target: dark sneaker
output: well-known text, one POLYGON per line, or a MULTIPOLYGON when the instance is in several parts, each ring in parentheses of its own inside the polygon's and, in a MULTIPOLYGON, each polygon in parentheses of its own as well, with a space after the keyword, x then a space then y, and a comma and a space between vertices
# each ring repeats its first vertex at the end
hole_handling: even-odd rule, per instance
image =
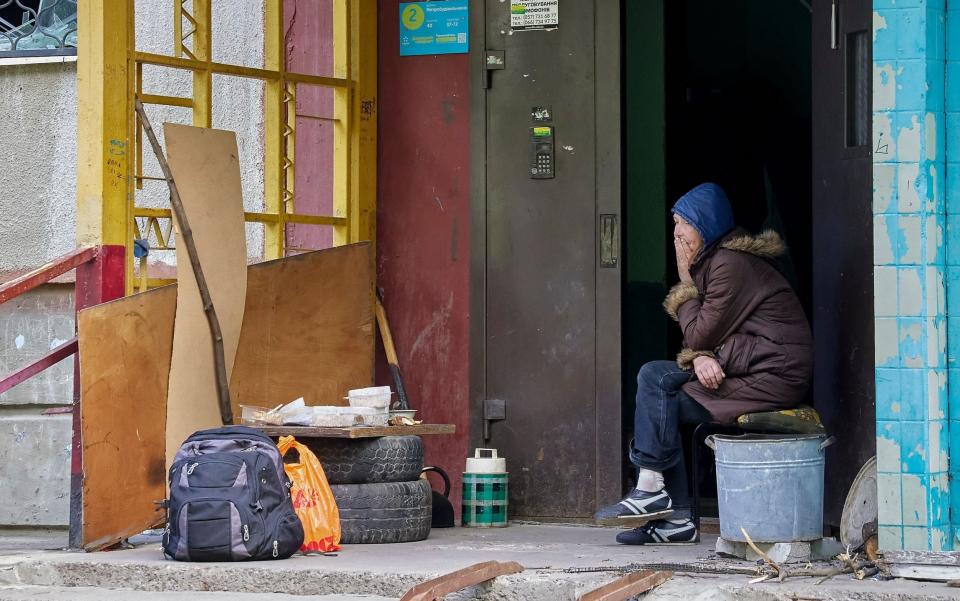
POLYGON ((602 525, 629 527, 640 526, 652 520, 669 516, 673 512, 671 496, 664 490, 652 493, 634 489, 623 499, 619 502, 599 510, 594 516, 594 521, 602 525))
POLYGON ((675 524, 666 520, 649 521, 645 526, 622 532, 615 537, 618 543, 630 545, 691 545, 699 542, 699 533, 693 522, 689 520, 681 524, 675 524))

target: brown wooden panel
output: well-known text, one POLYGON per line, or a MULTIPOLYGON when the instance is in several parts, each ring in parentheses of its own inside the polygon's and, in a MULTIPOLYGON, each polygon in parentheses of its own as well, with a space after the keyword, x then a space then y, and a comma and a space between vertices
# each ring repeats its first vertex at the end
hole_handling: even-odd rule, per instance
POLYGON ((176 286, 169 286, 93 307, 79 312, 79 339, 83 457, 83 512, 82 545, 89 550, 101 548, 162 522, 165 514, 152 502, 165 498, 165 446, 166 402, 176 300, 176 286))
MULTIPOLYGON (((235 132, 164 123, 164 132, 169 164, 190 225, 203 272, 222 332, 225 367, 228 379, 233 368, 243 319, 247 272, 244 215, 238 151, 235 132)), ((167 458, 170 463, 181 441, 198 429, 216 427, 222 424, 218 402, 211 335, 185 244, 180 244, 179 227, 177 223, 178 296, 167 410, 167 458)))
POLYGON ((303 397, 308 405, 346 405, 344 398, 348 390, 372 385, 374 356, 374 301, 371 284, 369 242, 306 253, 284 259, 254 265, 249 268, 246 305, 238 350, 230 385, 235 415, 239 421, 239 403, 271 407, 303 397))
MULTIPOLYGON (((84 310, 79 318, 84 476, 83 546, 88 549, 102 548, 164 521, 164 515, 153 502, 166 497, 167 400, 178 286, 169 286, 84 310)), ((303 396, 308 404, 342 404, 348 389, 372 385, 374 348, 374 303, 370 281, 370 244, 362 243, 250 266, 247 277, 246 308, 231 384, 235 414, 239 416, 238 402, 272 406, 303 396)), ((169 443, 173 454, 192 429, 169 443)), ((184 423, 197 417, 185 409, 184 423)))

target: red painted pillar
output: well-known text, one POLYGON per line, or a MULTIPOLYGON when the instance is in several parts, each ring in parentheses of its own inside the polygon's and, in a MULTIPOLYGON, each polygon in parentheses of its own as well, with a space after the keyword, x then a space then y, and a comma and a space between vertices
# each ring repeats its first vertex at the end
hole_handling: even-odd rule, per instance
MULTIPOLYGON (((469 444, 469 130, 469 66, 467 54, 399 57, 399 1, 380 0, 378 28, 378 148, 377 269, 378 285, 385 290, 384 306, 387 312, 411 404, 426 422, 456 424, 458 433, 452 436, 424 436, 426 462, 446 469, 453 481, 451 499, 459 515, 462 473, 469 444)), ((377 379, 381 385, 392 384, 384 361, 380 360, 377 379)))
MULTIPOLYGON (((99 246, 96 257, 91 261, 77 267, 75 291, 75 309, 77 313, 82 309, 123 296, 125 291, 124 278, 125 267, 124 263, 125 247, 117 245, 99 246)), ((74 387, 72 421, 73 425, 71 464, 70 515, 69 545, 73 548, 81 548, 82 526, 82 493, 83 475, 81 425, 80 371, 79 352, 74 358, 74 387)))

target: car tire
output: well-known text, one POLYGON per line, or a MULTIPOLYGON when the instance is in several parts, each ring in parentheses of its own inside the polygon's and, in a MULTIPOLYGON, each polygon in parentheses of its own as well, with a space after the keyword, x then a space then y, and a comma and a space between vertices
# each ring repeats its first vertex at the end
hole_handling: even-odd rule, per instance
POLYGON ((423 478, 408 482, 330 485, 339 510, 341 530, 341 544, 376 544, 410 542, 426 539, 430 534, 432 515, 432 492, 429 482, 423 478))
POLYGON ((352 439, 322 438, 304 439, 306 445, 316 456, 322 465, 329 484, 361 484, 372 483, 405 482, 417 480, 423 468, 423 450, 421 438, 417 436, 384 436, 386 437, 352 439))

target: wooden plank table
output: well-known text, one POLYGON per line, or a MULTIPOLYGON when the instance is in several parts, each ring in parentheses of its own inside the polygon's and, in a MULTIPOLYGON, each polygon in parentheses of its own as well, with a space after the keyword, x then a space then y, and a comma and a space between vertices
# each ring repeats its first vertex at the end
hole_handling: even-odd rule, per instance
POLYGON ((351 439, 389 436, 428 435, 451 434, 455 433, 456 427, 452 424, 419 424, 421 425, 372 427, 368 426, 345 427, 341 428, 331 427, 279 426, 264 426, 255 428, 269 436, 276 437, 291 435, 298 438, 346 438, 351 439))

